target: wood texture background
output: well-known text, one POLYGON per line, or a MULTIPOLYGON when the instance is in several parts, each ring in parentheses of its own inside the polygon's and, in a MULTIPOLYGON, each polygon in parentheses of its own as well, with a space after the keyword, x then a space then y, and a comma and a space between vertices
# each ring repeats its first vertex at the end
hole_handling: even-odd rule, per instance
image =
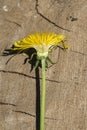
MULTIPOLYGON (((25 55, 18 55, 13 58, 6 64, 7 60, 12 56, 2 56, 4 49, 10 48, 14 42, 21 39, 31 33, 40 32, 53 32, 66 35, 67 39, 67 43, 72 47, 69 51, 65 52, 59 49, 52 53, 52 57, 53 61, 58 62, 46 71, 47 75, 46 103, 45 120, 45 130, 87 130, 87 1, 85 0, 47 0, 0 0, 0 54, 1 52, 0 61, 0 130, 35 130, 39 130, 38 121, 35 115, 39 116, 38 111, 39 113, 39 107, 37 106, 37 113, 36 110, 36 105, 40 104, 39 103, 39 85, 37 89, 36 86, 35 69, 30 74, 30 69, 31 67, 29 63, 23 64, 26 57, 25 55), (38 99, 38 102, 35 100, 38 99)), ((41 71, 40 76, 41 78, 41 71)))

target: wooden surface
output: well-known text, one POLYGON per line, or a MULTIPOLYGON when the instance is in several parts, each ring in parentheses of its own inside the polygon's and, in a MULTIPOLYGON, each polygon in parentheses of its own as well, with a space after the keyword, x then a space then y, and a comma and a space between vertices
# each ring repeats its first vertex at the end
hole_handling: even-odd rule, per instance
MULTIPOLYGON (((14 42, 21 39, 31 33, 40 32, 53 32, 66 35, 67 39, 67 43, 72 47, 69 51, 65 52, 59 49, 52 53, 52 61, 58 62, 46 71, 47 75, 46 103, 45 120, 45 130, 87 130, 87 1, 85 0, 47 0, 4 0, 0 0, 0 51, 1 55, 4 50, 11 47, 14 42)), ((39 130, 39 99, 40 93, 39 95, 40 88, 38 78, 36 81, 36 75, 38 76, 38 69, 36 74, 35 70, 30 73, 31 66, 29 63, 23 64, 26 57, 25 55, 18 55, 13 58, 6 65, 6 63, 11 56, 0 56, 0 130, 39 130)), ((40 78, 41 76, 41 69, 40 72, 40 78)))

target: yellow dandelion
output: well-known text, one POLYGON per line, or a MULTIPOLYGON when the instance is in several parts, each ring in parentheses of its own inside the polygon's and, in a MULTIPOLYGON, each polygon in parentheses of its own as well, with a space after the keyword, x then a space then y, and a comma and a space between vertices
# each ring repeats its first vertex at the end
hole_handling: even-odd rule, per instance
POLYGON ((59 45, 63 45, 64 48, 69 48, 69 47, 68 45, 64 43, 64 40, 67 38, 63 35, 52 33, 35 33, 37 34, 32 34, 21 40, 22 41, 15 42, 12 48, 12 50, 18 50, 16 51, 24 50, 28 49, 33 48, 36 50, 37 54, 37 56, 41 58, 42 57, 46 57, 44 58, 48 57, 49 52, 53 50, 52 49, 59 45))
POLYGON ((24 52, 26 53, 28 49, 33 48, 36 50, 35 53, 32 54, 31 53, 30 60, 31 60, 34 54, 36 55, 36 61, 35 65, 36 63, 35 67, 38 67, 40 64, 42 68, 42 87, 41 94, 40 109, 40 130, 45 130, 44 123, 45 125, 44 121, 45 117, 45 103, 46 87, 46 79, 45 68, 49 66, 48 65, 47 61, 50 61, 52 64, 52 62, 49 58, 49 53, 58 46, 62 47, 61 46, 61 44, 64 49, 67 49, 71 46, 69 46, 65 43, 66 37, 63 35, 52 33, 35 33, 37 34, 32 34, 25 38, 20 41, 14 43, 13 47, 10 49, 13 51, 24 52))

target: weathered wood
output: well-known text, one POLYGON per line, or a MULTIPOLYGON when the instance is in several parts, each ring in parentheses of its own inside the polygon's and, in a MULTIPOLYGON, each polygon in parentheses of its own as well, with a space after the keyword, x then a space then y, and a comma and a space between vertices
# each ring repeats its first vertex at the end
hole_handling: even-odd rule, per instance
MULTIPOLYGON (((47 70, 47 81, 46 104, 46 111, 45 118, 46 116, 45 122, 46 130, 87 130, 87 0, 72 0, 74 1, 69 0, 65 1, 66 0, 42 0, 44 1, 39 0, 33 1, 35 0, 3 0, 5 1, 0 0, 0 49, 1 55, 5 48, 6 49, 11 47, 14 42, 26 36, 31 33, 38 32, 54 32, 63 34, 67 36, 67 43, 71 45, 71 49, 69 51, 65 52, 59 49, 52 53, 52 60, 58 62, 47 70)), ((17 55, 10 60, 7 65, 6 63, 11 56, 0 56, 0 130, 35 130, 36 128, 36 116, 37 115, 39 116, 39 96, 39 88, 36 87, 35 69, 30 73, 31 66, 29 63, 23 64, 26 57, 25 55, 17 55), (36 111, 36 104, 38 109, 36 113, 36 111)), ((37 129, 39 126, 37 123, 37 129)))

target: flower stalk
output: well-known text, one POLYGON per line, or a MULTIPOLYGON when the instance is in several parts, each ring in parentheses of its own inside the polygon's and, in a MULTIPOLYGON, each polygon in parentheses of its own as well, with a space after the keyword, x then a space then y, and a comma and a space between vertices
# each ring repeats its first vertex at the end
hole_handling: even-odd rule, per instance
POLYGON ((42 86, 41 91, 42 89, 41 94, 41 100, 40 104, 41 102, 40 106, 41 104, 40 108, 41 112, 40 110, 40 130, 44 130, 44 123, 45 117, 44 119, 45 113, 45 102, 46 88, 46 82, 45 69, 45 65, 46 67, 45 62, 46 58, 42 58, 41 62, 42 66, 42 86))

